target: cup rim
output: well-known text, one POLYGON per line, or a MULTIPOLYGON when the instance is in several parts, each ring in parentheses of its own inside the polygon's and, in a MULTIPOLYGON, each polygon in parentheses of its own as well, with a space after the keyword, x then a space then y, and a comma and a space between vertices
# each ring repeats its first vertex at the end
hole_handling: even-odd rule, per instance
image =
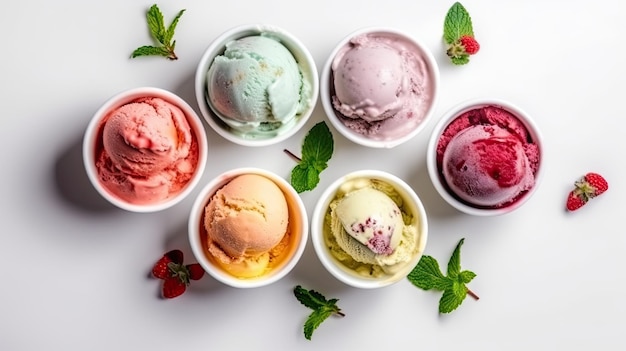
POLYGON ((423 131, 432 119, 439 99, 440 74, 438 64, 430 49, 421 40, 405 31, 393 27, 373 26, 358 28, 345 36, 336 44, 331 52, 328 56, 322 68, 319 86, 320 86, 320 98, 325 113, 333 126, 345 137, 349 140, 357 144, 373 148, 393 148, 403 144, 411 140, 423 131), (416 126, 412 131, 402 137, 391 140, 373 140, 351 130, 342 123, 337 116, 338 112, 333 107, 330 96, 330 91, 332 63, 340 50, 354 37, 368 33, 374 33, 397 35, 411 42, 422 54, 429 68, 433 86, 433 97, 430 106, 421 123, 416 126))
POLYGON ((302 199, 292 186, 284 179, 273 172, 261 168, 251 167, 244 167, 228 170, 218 175, 205 184, 198 194, 192 206, 188 220, 188 237, 192 252, 197 261, 210 276, 224 284, 236 288, 255 288, 269 285, 278 281, 292 271, 302 256, 308 240, 309 232, 307 211, 302 199), (294 210, 294 215, 299 215, 301 224, 300 238, 291 257, 286 260, 280 268, 267 275, 257 278, 241 279, 231 275, 213 264, 205 254, 199 227, 203 217, 204 209, 211 196, 235 177, 244 174, 256 174, 266 177, 278 185, 286 196, 291 199, 287 201, 294 210))
POLYGON ((172 92, 161 88, 146 86, 123 90, 114 94, 103 103, 93 115, 84 133, 82 147, 83 164, 89 180, 98 193, 110 203, 119 208, 130 212, 143 213, 157 212, 170 208, 185 199, 195 188, 205 171, 208 151, 208 142, 206 132, 200 118, 191 106, 184 99, 172 92), (161 98, 179 107, 184 113, 196 138, 198 145, 198 161, 195 172, 185 187, 177 194, 161 202, 145 204, 132 204, 112 194, 100 183, 96 166, 95 148, 101 122, 112 109, 119 107, 136 99, 144 96, 152 96, 161 98))
POLYGON ((197 65, 194 81, 196 99, 202 116, 213 130, 218 134, 231 142, 244 146, 256 147, 273 145, 282 142, 297 133, 305 125, 312 115, 316 105, 319 94, 319 78, 316 63, 308 48, 295 36, 281 27, 267 24, 243 24, 228 29, 211 41, 203 53, 197 65), (217 115, 212 109, 206 99, 207 72, 214 58, 223 52, 225 44, 230 41, 262 33, 269 33, 280 40, 283 45, 289 50, 300 64, 311 85, 311 92, 309 97, 310 105, 307 110, 300 114, 294 124, 275 136, 264 138, 247 138, 233 132, 217 115))
POLYGON ((540 184, 543 178, 544 172, 543 160, 545 156, 542 134, 535 121, 531 116, 518 106, 506 100, 497 98, 472 98, 458 103, 446 111, 434 127, 428 142, 426 160, 428 173, 432 183, 439 194, 449 205, 462 212, 470 215, 479 216, 496 216, 510 213, 521 207, 533 196, 540 184), (486 106, 493 106, 501 108, 513 114, 524 126, 528 131, 538 148, 540 154, 539 163, 535 177, 535 183, 533 187, 520 198, 508 206, 501 208, 478 208, 461 201, 451 194, 447 189, 441 176, 437 164, 436 151, 439 139, 447 126, 462 113, 486 106))
POLYGON ((423 256, 428 239, 428 219, 424 204, 411 186, 398 177, 385 171, 375 170, 357 170, 339 177, 328 186, 320 196, 315 206, 311 217, 310 234, 315 252, 325 269, 338 280, 350 286, 363 289, 374 289, 389 286, 398 282, 407 276, 423 256), (348 181, 359 178, 378 179, 390 185, 402 195, 404 201, 412 203, 413 216, 417 219, 418 231, 420 238, 420 247, 418 253, 399 271, 393 275, 377 278, 370 278, 359 276, 354 273, 350 273, 347 268, 343 268, 341 263, 335 259, 326 247, 324 236, 324 219, 329 205, 340 186, 348 181))

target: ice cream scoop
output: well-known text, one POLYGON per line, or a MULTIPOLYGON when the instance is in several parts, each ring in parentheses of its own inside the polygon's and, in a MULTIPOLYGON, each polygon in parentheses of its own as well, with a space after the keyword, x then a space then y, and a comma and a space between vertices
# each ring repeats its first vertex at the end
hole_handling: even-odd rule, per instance
MULTIPOLYGON (((361 119, 369 123, 386 119, 395 115, 403 108, 406 100, 410 99, 410 94, 414 92, 411 84, 415 84, 406 70, 411 57, 411 53, 403 52, 390 41, 363 36, 359 36, 351 41, 351 46, 345 48, 345 52, 340 51, 332 66, 334 74, 334 86, 336 94, 333 98, 333 103, 336 109, 346 117, 356 119, 361 119)), ((419 89, 420 85, 414 88, 419 89)))
POLYGON ((428 234, 428 223, 426 213, 422 203, 412 188, 399 178, 386 172, 374 170, 363 170, 352 172, 338 178, 327 187, 320 196, 314 208, 310 225, 313 248, 322 264, 334 277, 351 286, 368 289, 384 287, 402 280, 415 266, 420 259, 426 245, 428 234))
POLYGON ((340 221, 345 231, 353 238, 365 246, 375 254, 381 254, 388 255, 392 253, 398 245, 402 236, 402 230, 404 225, 401 212, 397 205, 386 195, 381 191, 371 188, 363 188, 346 195, 337 205, 335 209, 336 216, 340 221))
POLYGON ((443 159, 443 172, 444 178, 454 193, 464 200, 477 205, 490 207, 502 205, 514 200, 519 194, 530 189, 534 184, 534 175, 528 157, 525 153, 524 146, 519 137, 496 125, 476 125, 464 130, 453 137, 446 148, 443 159))
POLYGON ((222 137, 237 144, 251 147, 272 145, 285 140, 297 133, 307 122, 314 110, 319 92, 319 79, 315 61, 305 45, 288 31, 273 25, 259 23, 241 25, 229 29, 211 41, 200 59, 196 70, 194 82, 196 99, 201 113, 211 128, 222 137))
POLYGON ((159 97, 148 96, 137 98, 110 111, 100 123, 100 138, 96 152, 96 166, 100 183, 111 193, 127 202, 135 204, 148 204, 163 201, 179 193, 188 183, 194 174, 199 160, 199 148, 197 139, 192 130, 186 115, 180 107, 159 97))
POLYGON ((299 63, 289 49, 282 44, 279 39, 268 34, 262 34, 245 37, 226 43, 224 53, 215 57, 207 73, 207 95, 209 104, 221 120, 235 130, 243 134, 269 133, 294 122, 297 116, 307 109, 311 103, 309 99, 311 83, 304 77, 299 63))
POLYGON ((386 29, 369 28, 353 33, 341 42, 330 55, 322 74, 322 103, 332 123, 349 139, 367 146, 382 147, 393 147, 409 139, 421 130, 425 121, 431 114, 437 97, 438 73, 436 63, 431 54, 415 40, 407 35, 398 31, 386 29))
POLYGON ((520 108, 508 102, 495 99, 478 99, 460 103, 447 112, 436 126, 428 144, 427 163, 429 174, 434 186, 446 201, 456 208, 469 214, 484 216, 503 214, 508 213, 524 204, 536 189, 542 174, 542 157, 541 136, 533 120, 520 108))
MULTIPOLYGON (((323 233, 324 241, 332 257, 341 263, 343 268, 359 276, 374 279, 394 277, 400 272, 406 271, 407 266, 421 251, 425 242, 425 236, 423 223, 426 219, 421 217, 414 203, 407 202, 407 196, 402 183, 389 175, 381 174, 387 181, 381 179, 360 177, 344 181, 341 185, 335 184, 337 190, 329 200, 324 218, 323 233), (397 184, 391 183, 395 180, 397 184)), ((319 204, 316 213, 322 210, 319 204)))
POLYGON ((233 275, 243 278, 248 278, 258 276, 264 273, 273 259, 282 254, 288 244, 290 233, 288 232, 289 212, 287 201, 281 189, 271 180, 258 174, 246 174, 238 176, 230 181, 215 193, 206 206, 204 218, 204 227, 206 231, 208 251, 218 264, 233 275))
POLYGON ((150 177, 175 163, 186 158, 190 152, 192 141, 192 135, 190 127, 182 110, 176 106, 159 98, 140 98, 113 111, 104 123, 102 140, 104 148, 110 158, 120 169, 133 175, 150 177))
POLYGON ((272 172, 258 168, 237 168, 220 173, 206 183, 192 205, 188 221, 188 232, 189 244, 196 259, 209 275, 226 285, 237 288, 253 288, 269 285, 283 278, 294 268, 304 251, 308 241, 308 221, 307 212, 300 196, 285 178, 272 172))

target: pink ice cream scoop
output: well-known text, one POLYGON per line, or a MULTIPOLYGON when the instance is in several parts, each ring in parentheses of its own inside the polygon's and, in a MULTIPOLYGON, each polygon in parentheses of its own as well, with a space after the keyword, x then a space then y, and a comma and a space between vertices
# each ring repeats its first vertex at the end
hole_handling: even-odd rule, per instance
POLYGON ((399 51, 388 43, 380 41, 373 42, 354 40, 353 46, 334 62, 333 68, 336 73, 334 81, 336 95, 334 99, 334 106, 345 116, 349 118, 360 118, 370 123, 385 119, 396 114, 403 106, 403 101, 410 92, 410 81, 404 71, 405 63, 399 51))
POLYGON ((449 143, 443 159, 444 166, 443 171, 444 177, 452 191, 464 200, 480 206, 498 206, 513 200, 520 193, 531 188, 534 184, 534 177, 521 141, 506 130, 497 126, 478 125, 467 129, 456 135, 449 143))
POLYGON ((535 185, 535 177, 539 161, 539 150, 522 123, 506 110, 493 106, 487 106, 468 111, 456 118, 444 131, 438 143, 437 152, 438 167, 449 189, 461 199, 475 206, 489 208, 500 208, 512 203, 535 185))
POLYGON ((113 194, 131 203, 150 203, 163 200, 180 191, 189 180, 194 172, 198 159, 197 143, 185 115, 180 108, 160 98, 145 97, 137 99, 110 112, 101 124, 102 146, 98 151, 97 166, 100 181, 113 194))
POLYGON ((338 113, 342 123, 355 132, 376 140, 387 140, 401 137, 410 133, 425 117, 433 101, 434 82, 422 53, 408 39, 396 34, 389 33, 383 34, 367 33, 357 35, 338 51, 331 65, 333 75, 331 92, 333 106, 338 113))

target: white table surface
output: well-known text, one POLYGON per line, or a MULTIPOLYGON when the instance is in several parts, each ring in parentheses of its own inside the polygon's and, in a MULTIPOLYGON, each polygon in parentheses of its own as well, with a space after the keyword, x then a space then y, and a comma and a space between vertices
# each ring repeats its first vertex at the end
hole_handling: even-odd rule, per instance
MULTIPOLYGON (((622 0, 574 1, 462 1, 472 16, 481 51, 465 66, 452 66, 445 57, 441 39, 444 16, 453 1, 315 1, 306 6, 294 1, 162 1, 158 3, 168 23, 179 9, 186 9, 176 31, 178 62, 158 57, 128 59, 135 47, 151 43, 144 17, 150 1, 40 1, 4 3, 0 16, 2 59, 0 64, 2 177, 0 256, 0 350, 241 350, 246 348, 288 350, 375 350, 408 347, 425 350, 624 350, 626 235, 621 228, 626 179, 624 127, 623 93, 626 74, 622 48, 626 31, 622 0), (392 150, 372 150, 353 144, 333 130, 336 151, 316 190, 301 194, 310 214, 323 187, 348 171, 371 168, 392 172, 413 186, 426 205, 430 226, 426 253, 445 263, 460 237, 466 238, 462 251, 462 267, 478 273, 469 286, 482 298, 477 302, 469 298, 449 316, 437 314, 438 293, 419 290, 405 280, 387 288, 363 291, 343 285, 324 270, 309 243, 301 261, 285 279, 269 287, 241 290, 230 288, 206 276, 179 299, 159 300, 159 281, 147 277, 153 262, 168 249, 181 248, 192 261, 185 224, 194 196, 164 212, 149 214, 128 213, 111 206, 99 197, 86 178, 81 157, 81 137, 94 111, 114 93, 140 86, 155 86, 176 92, 197 109, 192 85, 196 64, 209 42, 228 28, 245 23, 270 23, 288 30, 308 46, 320 70, 334 44, 354 30, 367 26, 389 26, 410 32, 432 49, 441 70, 441 90, 435 118, 421 135, 392 150), (493 218, 474 218, 456 211, 438 196, 428 177, 425 165, 426 141, 437 119, 457 102, 476 97, 496 97, 517 104, 533 116, 545 136, 545 178, 531 200, 515 213, 493 218), (301 328, 310 311, 297 301, 291 291, 297 283, 337 299, 346 317, 327 319, 307 341, 301 328), (602 172, 610 182, 610 190, 576 213, 564 212, 565 198, 575 179, 588 171, 602 172)), ((256 149, 233 145, 208 129, 210 155, 202 183, 230 168, 249 166, 267 168, 287 178, 295 162, 283 153, 284 147, 298 153, 306 130, 325 118, 320 102, 305 129, 282 144, 256 149)))

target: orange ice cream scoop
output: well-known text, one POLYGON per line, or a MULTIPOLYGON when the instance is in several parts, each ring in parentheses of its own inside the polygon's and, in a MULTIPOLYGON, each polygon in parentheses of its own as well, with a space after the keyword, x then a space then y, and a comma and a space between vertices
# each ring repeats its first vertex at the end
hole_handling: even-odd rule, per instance
POLYGON ((207 232, 208 251, 216 260, 223 267, 232 274, 242 277, 250 277, 262 274, 275 256, 280 255, 280 251, 286 246, 284 241, 288 236, 289 211, 287 201, 282 191, 274 182, 263 176, 254 174, 247 174, 236 177, 213 195, 205 209, 204 225, 207 232))

